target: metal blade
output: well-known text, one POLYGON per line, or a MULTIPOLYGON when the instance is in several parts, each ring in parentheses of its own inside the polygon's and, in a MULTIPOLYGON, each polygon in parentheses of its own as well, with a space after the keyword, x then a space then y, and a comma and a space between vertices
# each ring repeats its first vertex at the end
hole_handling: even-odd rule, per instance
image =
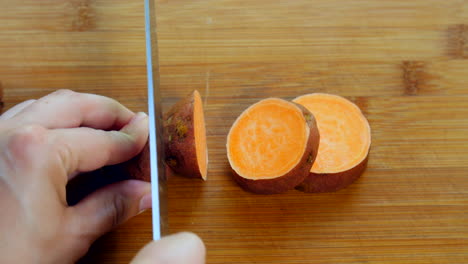
POLYGON ((152 194, 152 212, 153 240, 159 240, 166 229, 167 220, 166 217, 165 186, 166 180, 164 160, 163 135, 161 103, 161 97, 159 87, 159 75, 157 45, 156 28, 155 4, 154 0, 145 0, 145 27, 146 49, 147 78, 148 92, 149 137, 150 163, 152 194))

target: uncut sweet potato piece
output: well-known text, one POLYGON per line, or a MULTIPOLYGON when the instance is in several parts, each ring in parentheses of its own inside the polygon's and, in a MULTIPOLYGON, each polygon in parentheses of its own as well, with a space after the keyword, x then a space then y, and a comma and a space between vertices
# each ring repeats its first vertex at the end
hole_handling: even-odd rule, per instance
POLYGON ((308 175, 318 150, 319 135, 314 116, 306 109, 298 104, 275 98, 269 98, 260 101, 246 109, 237 119, 232 126, 227 137, 227 154, 233 173, 235 181, 245 190, 260 194, 268 194, 281 193, 292 189, 304 180, 308 175))
POLYGON ((206 137, 206 132, 202 101, 199 92, 195 90, 189 96, 175 104, 164 116, 164 137, 166 164, 176 173, 186 177, 207 179, 207 171, 208 159, 206 137))
POLYGON ((292 101, 302 105, 312 112, 316 118, 321 138, 317 158, 311 169, 310 174, 301 184, 297 186, 297 189, 305 192, 333 192, 344 188, 358 179, 365 169, 367 164, 371 141, 371 132, 369 124, 359 108, 353 103, 342 97, 330 94, 316 93, 300 96, 292 101))

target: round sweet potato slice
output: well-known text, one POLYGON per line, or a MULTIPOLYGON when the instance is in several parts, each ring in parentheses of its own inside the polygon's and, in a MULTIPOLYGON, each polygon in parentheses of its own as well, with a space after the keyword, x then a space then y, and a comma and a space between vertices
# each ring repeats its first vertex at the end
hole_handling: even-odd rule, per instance
POLYGON ((199 92, 195 90, 189 96, 175 104, 164 116, 164 136, 165 156, 167 165, 176 173, 186 177, 207 179, 207 175, 208 155, 207 150, 205 122, 202 101, 199 92))
POLYGON ((251 192, 261 194, 270 194, 281 193, 292 189, 304 180, 308 175, 318 151, 319 135, 314 116, 306 109, 298 104, 275 98, 269 98, 260 101, 247 108, 237 119, 232 126, 227 137, 227 154, 233 173, 235 181, 244 189, 251 192))
POLYGON ((358 179, 365 169, 367 164, 371 141, 371 132, 369 124, 359 108, 355 104, 344 98, 339 96, 328 94, 316 93, 301 96, 293 100, 294 102, 302 105, 316 116, 318 128, 320 133, 320 142, 317 157, 310 171, 310 174, 296 189, 306 192, 334 192, 346 187, 358 179))

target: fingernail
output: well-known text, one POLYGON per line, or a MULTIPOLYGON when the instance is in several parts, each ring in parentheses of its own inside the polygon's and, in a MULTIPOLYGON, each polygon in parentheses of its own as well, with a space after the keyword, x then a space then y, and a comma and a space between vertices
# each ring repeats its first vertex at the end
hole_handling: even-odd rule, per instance
POLYGON ((138 113, 134 115, 130 122, 131 123, 132 123, 140 121, 148 117, 146 113, 142 112, 138 112, 138 113))
POLYGON ((147 209, 145 209, 141 211, 136 215, 139 215, 144 213, 149 210, 147 209))
MULTIPOLYGON (((145 123, 148 122, 147 115, 147 114, 143 112, 138 112, 140 113, 135 114, 126 126, 122 128, 121 132, 132 135, 136 135, 137 134, 142 130, 145 123)), ((145 125, 146 129, 147 125, 145 125)))
POLYGON ((152 198, 151 193, 145 195, 140 199, 139 208, 139 213, 141 213, 146 210, 152 208, 152 198))

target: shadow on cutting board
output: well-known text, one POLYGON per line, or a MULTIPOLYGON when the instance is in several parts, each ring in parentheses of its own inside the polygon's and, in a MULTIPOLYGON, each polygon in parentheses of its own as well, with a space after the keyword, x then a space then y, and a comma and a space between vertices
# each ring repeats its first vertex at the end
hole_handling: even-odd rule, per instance
POLYGON ((130 179, 130 176, 124 172, 124 170, 118 165, 114 166, 108 166, 95 171, 81 174, 69 181, 66 187, 67 200, 68 206, 73 206, 86 197, 86 196, 103 187, 111 184, 130 179))
MULTIPOLYGON (((116 165, 112 166, 108 166, 92 172, 81 174, 69 181, 66 188, 67 198, 67 202, 69 206, 75 205, 95 191, 108 185, 130 179, 130 175, 126 174, 120 165, 116 165)), ((112 239, 106 239, 106 234, 95 241, 91 246, 87 254, 77 261, 77 264, 92 263, 99 263, 103 261, 102 256, 98 253, 103 244, 105 244, 107 249, 112 246, 112 239)))

